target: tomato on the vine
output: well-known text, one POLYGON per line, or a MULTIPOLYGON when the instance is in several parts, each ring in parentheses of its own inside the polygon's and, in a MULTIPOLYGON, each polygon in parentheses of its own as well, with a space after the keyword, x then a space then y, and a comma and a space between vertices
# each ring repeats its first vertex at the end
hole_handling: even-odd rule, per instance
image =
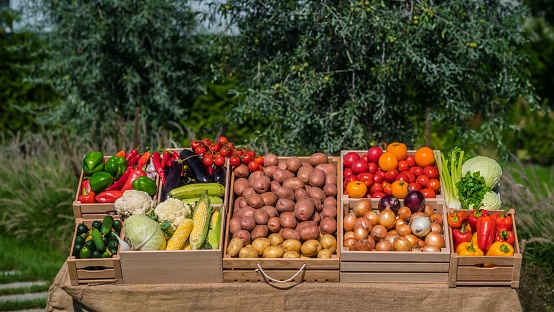
POLYGON ((259 155, 257 156, 253 159, 257 161, 259 165, 263 165, 264 163, 264 157, 261 155, 259 155))
POLYGON ((203 164, 207 167, 211 167, 213 164, 213 156, 210 154, 206 154, 205 156, 204 154, 203 160, 203 164))
POLYGON ((215 157, 214 162, 216 166, 221 167, 225 165, 225 157, 224 157, 220 155, 219 155, 215 157))
POLYGON ((248 165, 253 159, 251 155, 251 154, 243 152, 242 157, 242 163, 248 165))
POLYGON ((203 138, 202 141, 203 143, 209 146, 210 146, 212 142, 211 141, 211 140, 207 138, 203 138))
POLYGON ((259 166, 260 166, 258 162, 255 160, 251 160, 248 164, 248 169, 252 172, 259 170, 259 166))
POLYGON ((223 147, 219 150, 219 154, 223 157, 227 157, 231 154, 228 148, 224 147, 223 147))
POLYGON ((367 192, 367 186, 361 181, 352 181, 347 184, 346 190, 348 194, 349 197, 356 198, 361 198, 365 196, 367 192))
POLYGON ((192 150, 194 151, 196 148, 200 146, 201 142, 195 139, 196 140, 192 140, 190 145, 192 150))
POLYGON ((210 150, 215 153, 219 152, 220 148, 221 148, 220 145, 213 143, 210 146, 210 150))
POLYGON ((217 144, 220 144, 218 145, 223 146, 227 144, 228 143, 228 139, 226 137, 222 136, 220 136, 217 140, 217 144))
POLYGON ((229 158, 229 164, 234 167, 236 167, 240 165, 241 164, 241 160, 239 156, 238 155, 234 155, 229 158))
POLYGON ((202 146, 199 146, 194 149, 194 153, 198 155, 204 155, 206 152, 206 148, 202 146))
POLYGON ((408 193, 410 189, 409 190, 408 182, 404 181, 396 181, 391 184, 392 191, 392 195, 400 199, 403 199, 408 193))

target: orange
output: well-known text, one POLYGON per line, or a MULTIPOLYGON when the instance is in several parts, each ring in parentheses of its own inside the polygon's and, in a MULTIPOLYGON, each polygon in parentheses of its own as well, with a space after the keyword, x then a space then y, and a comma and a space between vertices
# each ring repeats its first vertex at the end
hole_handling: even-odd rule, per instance
POLYGON ((397 168, 398 164, 398 160, 396 156, 392 153, 387 151, 388 152, 385 152, 380 156, 378 164, 382 171, 388 171, 388 170, 397 168))
POLYGON ((347 184, 346 191, 349 197, 354 198, 361 198, 365 196, 367 192, 367 187, 364 182, 360 181, 352 181, 347 184))
POLYGON ((432 150, 428 147, 421 147, 416 151, 414 155, 414 159, 416 163, 416 165, 421 167, 423 168, 427 166, 433 165, 435 162, 435 155, 432 150))
POLYGON ((399 161, 402 160, 406 159, 407 155, 407 148, 405 144, 397 142, 393 142, 387 146, 386 151, 391 153, 394 154, 399 161))

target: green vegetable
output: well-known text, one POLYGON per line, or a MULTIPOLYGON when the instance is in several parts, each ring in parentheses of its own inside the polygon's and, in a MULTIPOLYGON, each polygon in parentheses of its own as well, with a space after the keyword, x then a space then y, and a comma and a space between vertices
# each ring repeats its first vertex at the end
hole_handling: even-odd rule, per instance
POLYGON ((439 172, 442 183, 442 188, 447 208, 459 209, 462 207, 458 195, 457 184, 460 180, 462 175, 462 168, 464 152, 460 148, 455 147, 451 151, 447 159, 442 152, 440 154, 442 162, 441 170, 439 172), (459 156, 455 155, 459 152, 459 156))
POLYGON ((485 193, 484 197, 481 203, 482 203, 483 209, 492 210, 502 210, 501 205, 501 200, 497 193, 493 192, 494 191, 490 191, 486 193, 485 193))
POLYGON ((96 247, 96 250, 102 253, 103 252, 105 251, 105 245, 102 239, 101 233, 95 227, 92 232, 92 238, 94 243, 96 247))
POLYGON ((107 188, 114 183, 114 179, 109 173, 102 171, 101 172, 97 172, 95 173, 89 178, 91 190, 96 194, 98 194, 103 191, 107 188))
POLYGON ((84 247, 82 247, 79 254, 81 259, 84 259, 91 258, 92 253, 89 248, 88 249, 85 245, 84 247))
POLYGON ((214 250, 219 248, 220 239, 221 223, 222 214, 221 212, 216 210, 212 214, 210 221, 210 226, 207 238, 205 243, 210 245, 210 249, 214 249, 214 250))
POLYGON ((458 192, 458 197, 461 203, 461 207, 464 209, 477 209, 480 207, 486 193, 492 189, 486 184, 485 179, 481 176, 479 172, 475 172, 472 174, 469 172, 467 172, 456 185, 458 192))
POLYGON ((484 178, 485 184, 491 189, 498 185, 502 177, 502 169, 498 163, 494 159, 484 156, 476 156, 465 161, 462 167, 462 175, 466 175, 468 172, 472 174, 479 171, 480 176, 484 178))
POLYGON ((157 186, 155 182, 150 178, 146 176, 141 176, 132 182, 132 188, 135 190, 143 191, 147 193, 151 196, 153 196, 157 191, 157 186))
POLYGON ((95 173, 103 171, 105 167, 104 162, 104 160, 102 152, 89 152, 84 156, 83 161, 83 168, 82 168, 85 175, 89 176, 95 173))
POLYGON ((124 223, 124 235, 129 240, 131 249, 134 250, 164 250, 166 246, 166 239, 157 222, 146 216, 135 214, 128 217, 124 223))
POLYGON ((113 156, 107 160, 105 164, 105 168, 104 170, 108 173, 115 179, 119 179, 127 169, 128 165, 128 163, 125 157, 115 156, 113 156))
POLYGON ((113 217, 109 215, 105 215, 103 219, 101 228, 100 233, 103 235, 105 235, 111 232, 112 226, 112 225, 114 221, 113 217))

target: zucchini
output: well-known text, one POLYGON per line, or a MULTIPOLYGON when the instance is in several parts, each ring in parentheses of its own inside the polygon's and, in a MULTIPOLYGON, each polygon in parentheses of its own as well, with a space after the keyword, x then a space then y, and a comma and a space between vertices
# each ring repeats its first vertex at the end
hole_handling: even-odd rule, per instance
POLYGON ((102 239, 102 237, 99 231, 95 228, 93 228, 92 235, 92 242, 93 240, 95 247, 96 245, 96 250, 100 252, 101 253, 105 251, 105 245, 102 239))
MULTIPOLYGON (((196 204, 200 199, 200 197, 197 197, 193 198, 185 198, 181 199, 185 204, 195 206, 196 204)), ((214 196, 209 196, 210 203, 213 204, 217 205, 218 204, 223 204, 223 198, 214 196)))
MULTIPOLYGON (((198 182, 207 183, 213 181, 213 176, 208 172, 207 168, 203 163, 199 156, 195 154, 189 149, 184 149, 180 152, 180 156, 184 161, 186 165, 190 170, 192 174, 194 179, 198 182)), ((194 197, 199 197, 199 195, 194 197)))
POLYGON ((225 193, 225 187, 219 183, 214 182, 210 183, 198 183, 185 185, 174 189, 169 192, 169 196, 173 198, 182 199, 186 199, 200 197, 206 190, 208 196, 223 197, 225 193))
POLYGON ((103 219, 101 228, 100 233, 103 235, 105 235, 111 232, 112 226, 114 220, 112 216, 110 215, 106 215, 103 219))

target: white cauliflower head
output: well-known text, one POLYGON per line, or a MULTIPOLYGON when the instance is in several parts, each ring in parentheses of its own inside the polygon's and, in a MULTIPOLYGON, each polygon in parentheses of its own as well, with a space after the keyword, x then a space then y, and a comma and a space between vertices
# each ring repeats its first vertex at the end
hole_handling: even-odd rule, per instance
POLYGON ((149 216, 153 214, 156 204, 149 194, 143 191, 135 190, 128 190, 123 193, 123 196, 115 201, 114 206, 118 214, 122 216, 129 216, 137 214, 149 216))
POLYGON ((154 213, 157 217, 158 222, 161 223, 166 220, 170 223, 173 230, 177 230, 176 229, 181 221, 186 218, 191 218, 192 212, 191 208, 189 206, 179 199, 173 198, 169 198, 156 206, 154 213))

